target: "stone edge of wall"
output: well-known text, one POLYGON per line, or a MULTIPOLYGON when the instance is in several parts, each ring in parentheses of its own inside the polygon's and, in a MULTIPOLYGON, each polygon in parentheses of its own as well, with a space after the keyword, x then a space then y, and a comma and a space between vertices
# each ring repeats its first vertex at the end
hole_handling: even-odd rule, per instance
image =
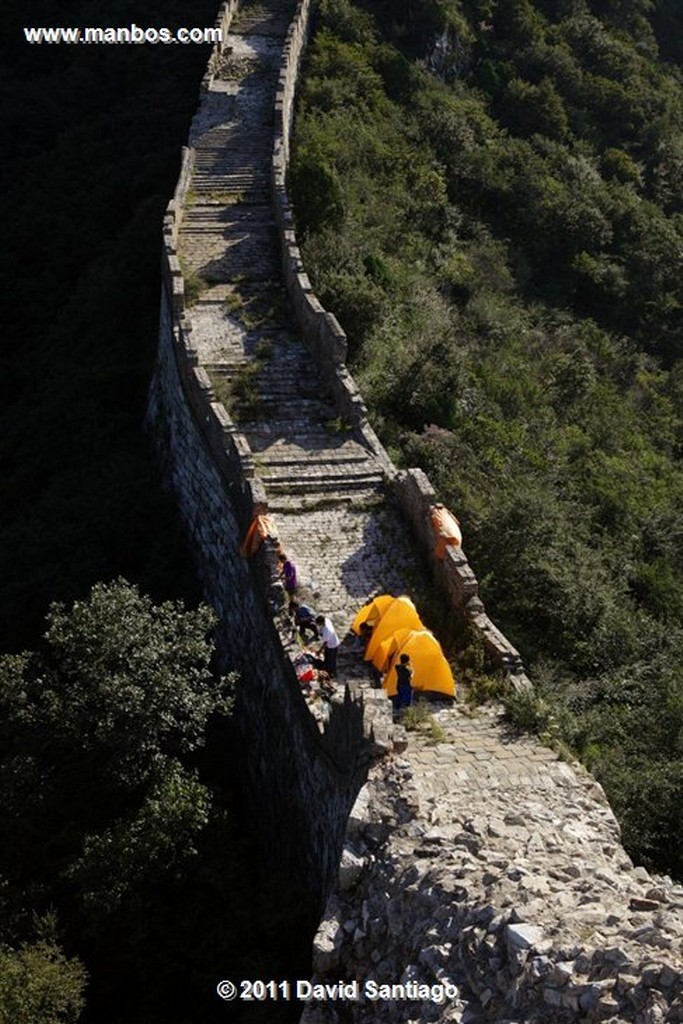
POLYGON ((297 79, 310 28, 311 0, 300 0, 285 40, 276 95, 274 139, 271 180, 285 285, 296 316, 305 339, 332 390, 340 415, 360 433, 367 447, 378 459, 432 569, 456 616, 469 625, 480 638, 489 657, 501 668, 516 689, 530 688, 520 654, 489 618, 478 595, 478 582, 462 548, 448 548, 444 560, 437 559, 434 554, 436 539, 429 516, 430 507, 438 498, 425 472, 419 469, 397 470, 368 421, 367 409, 359 390, 346 366, 347 338, 335 316, 323 308, 305 271, 295 232, 293 212, 286 188, 297 79))
MULTIPOLYGON (((195 150, 191 145, 182 148, 179 177, 163 221, 162 286, 166 291, 171 311, 173 346, 178 375, 188 406, 230 494, 241 527, 245 533, 255 515, 267 513, 268 505, 265 487, 255 474, 254 457, 246 436, 240 431, 223 404, 217 400, 208 373, 199 363, 198 352, 192 341, 192 328, 186 313, 185 278, 178 254, 178 238, 194 168, 195 150)), ((286 596, 277 571, 278 541, 267 538, 251 561, 259 588, 266 600, 290 673, 293 688, 310 721, 312 736, 334 732, 338 728, 335 709, 351 699, 363 712, 363 731, 369 754, 386 752, 391 746, 391 730, 381 709, 366 701, 360 691, 350 691, 335 703, 327 723, 317 725, 305 702, 294 670, 293 657, 296 652, 285 610, 286 596)), ((210 88, 220 55, 224 52, 232 18, 239 6, 239 0, 224 0, 216 19, 216 25, 221 31, 221 41, 214 46, 202 84, 202 100, 210 88)), ((317 744, 324 755, 331 759, 337 771, 346 772, 347 768, 339 764, 324 742, 317 744)), ((192 139, 200 112, 194 118, 190 134, 192 139)))
MULTIPOLYGON (((207 371, 199 365, 198 352, 192 341, 192 329, 186 314, 187 309, 185 279, 178 253, 178 238, 194 168, 195 150, 192 146, 183 146, 181 153, 181 166, 174 194, 167 207, 163 222, 162 283, 169 297, 172 316, 174 349, 179 376, 189 406, 217 465, 229 488, 242 526, 248 525, 255 512, 267 509, 264 485, 255 477, 253 455, 245 435, 238 430, 224 405, 217 401, 207 371)), ((210 87, 220 55, 225 51, 225 41, 240 0, 224 0, 219 9, 214 26, 221 31, 221 41, 214 45, 201 86, 202 99, 210 87)))

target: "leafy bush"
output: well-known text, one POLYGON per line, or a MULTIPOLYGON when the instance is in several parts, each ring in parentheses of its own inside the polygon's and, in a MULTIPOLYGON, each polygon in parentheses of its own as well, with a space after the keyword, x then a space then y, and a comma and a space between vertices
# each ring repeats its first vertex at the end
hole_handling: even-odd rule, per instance
POLYGON ((37 939, 16 949, 0 945, 0 1024, 77 1024, 85 1003, 84 996, 86 973, 81 963, 76 958, 67 958, 57 943, 55 917, 51 915, 40 920, 37 925, 37 939))
POLYGON ((288 179, 288 188, 297 210, 297 226, 303 236, 316 231, 327 225, 333 228, 341 225, 344 214, 341 189, 337 175, 327 164, 321 161, 312 154, 304 151, 296 154, 291 163, 288 179))

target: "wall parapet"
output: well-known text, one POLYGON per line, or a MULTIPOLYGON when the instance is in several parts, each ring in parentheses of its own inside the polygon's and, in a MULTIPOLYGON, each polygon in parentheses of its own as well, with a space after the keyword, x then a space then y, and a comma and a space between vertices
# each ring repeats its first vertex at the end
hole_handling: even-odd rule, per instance
POLYGON ((223 0, 220 6, 213 26, 220 32, 220 39, 216 44, 209 59, 200 87, 200 95, 204 96, 210 89, 214 79, 220 58, 227 49, 227 38, 233 17, 239 7, 239 0, 223 0))
POLYGON ((340 415, 361 432, 367 446, 377 457, 407 519, 454 614, 481 638, 486 653, 517 690, 531 686, 526 675, 520 654, 490 619, 479 596, 477 579, 462 548, 448 548, 442 560, 434 555, 437 539, 430 520, 430 508, 438 499, 431 483, 422 470, 415 469, 399 472, 369 423, 367 408, 356 384, 346 366, 347 338, 335 315, 326 311, 317 297, 305 269, 296 236, 294 216, 286 185, 290 156, 296 85, 310 30, 311 0, 299 0, 284 46, 275 104, 275 124, 271 179, 285 285, 304 338, 331 387, 340 415))
MULTIPOLYGON (((241 524, 245 529, 254 513, 254 508, 265 505, 265 492, 261 483, 255 479, 253 454, 244 434, 239 431, 224 405, 218 402, 207 373, 199 367, 196 348, 192 345, 191 328, 187 314, 186 280, 178 254, 178 240, 195 164, 196 152, 193 146, 183 146, 181 152, 181 162, 178 180, 163 221, 162 280, 172 314, 171 330, 179 377, 189 406, 203 434, 217 465, 231 489, 233 499, 239 512, 241 524)), ((224 51, 232 20, 239 6, 239 0, 222 0, 214 25, 221 33, 221 40, 214 45, 202 83, 202 97, 209 90, 221 55, 224 51)), ((195 114, 191 136, 197 121, 195 114)))

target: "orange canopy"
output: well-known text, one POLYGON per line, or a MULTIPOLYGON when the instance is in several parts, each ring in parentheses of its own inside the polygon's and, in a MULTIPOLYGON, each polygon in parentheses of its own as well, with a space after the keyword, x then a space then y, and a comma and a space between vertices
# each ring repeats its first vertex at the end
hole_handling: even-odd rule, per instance
POLYGON ((385 608, 374 629, 367 646, 365 654, 365 660, 371 660, 373 664, 378 670, 382 669, 386 658, 380 648, 381 643, 392 636, 399 629, 422 629, 423 625, 412 601, 405 595, 392 600, 385 608))
POLYGON ((380 643, 376 652, 376 660, 379 666, 378 671, 385 673, 389 671, 393 665, 397 648, 410 634, 414 630, 407 628, 398 630, 380 643))
POLYGON ((251 556, 257 551, 261 544, 263 539, 267 537, 277 540, 277 530, 273 518, 267 515, 256 515, 252 521, 246 536, 243 542, 240 546, 240 554, 244 556, 251 556))
POLYGON ((431 632, 423 629, 402 631, 394 635, 389 651, 390 667, 383 678, 383 684, 388 696, 395 696, 397 689, 397 679, 395 666, 401 654, 408 654, 413 672, 412 684, 414 691, 425 691, 441 693, 450 696, 455 696, 455 681, 450 667, 437 640, 431 632))
POLYGON ((462 543, 462 535, 459 522, 456 517, 441 504, 431 506, 430 513, 431 521, 437 540, 434 554, 437 558, 444 559, 446 548, 450 546, 459 547, 462 543))

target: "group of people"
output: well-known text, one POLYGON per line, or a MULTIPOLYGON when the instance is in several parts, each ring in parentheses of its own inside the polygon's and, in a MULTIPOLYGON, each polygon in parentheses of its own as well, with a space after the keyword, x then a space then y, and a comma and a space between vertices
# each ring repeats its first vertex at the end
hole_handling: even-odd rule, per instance
MULTIPOLYGON (((289 597, 289 612, 303 642, 315 644, 321 641, 317 654, 310 657, 311 663, 317 668, 324 670, 331 679, 336 677, 338 652, 341 642, 330 618, 316 612, 308 605, 298 600, 296 596, 298 588, 298 574, 296 564, 282 552, 278 557, 278 567, 283 579, 284 588, 289 597)), ((400 714, 414 702, 414 692, 412 684, 413 671, 409 654, 401 654, 396 665, 397 683, 397 693, 392 699, 394 710, 400 714)), ((364 649, 372 634, 372 627, 365 622, 361 627, 361 638, 364 649)))
POLYGON ((278 557, 279 568, 282 575, 285 590, 290 597, 289 610, 303 641, 322 641, 316 656, 310 659, 317 668, 323 669, 332 679, 336 676, 338 650, 341 642, 329 617, 317 613, 307 605, 299 602, 295 596, 298 588, 298 575, 295 563, 282 552, 278 557))
POLYGON ((334 678, 337 670, 337 660, 338 650, 341 642, 330 619, 322 614, 316 614, 308 605, 301 603, 295 598, 291 598, 289 605, 290 614, 304 642, 309 639, 316 643, 319 639, 322 643, 317 653, 317 657, 311 659, 313 664, 327 672, 330 677, 334 678))

